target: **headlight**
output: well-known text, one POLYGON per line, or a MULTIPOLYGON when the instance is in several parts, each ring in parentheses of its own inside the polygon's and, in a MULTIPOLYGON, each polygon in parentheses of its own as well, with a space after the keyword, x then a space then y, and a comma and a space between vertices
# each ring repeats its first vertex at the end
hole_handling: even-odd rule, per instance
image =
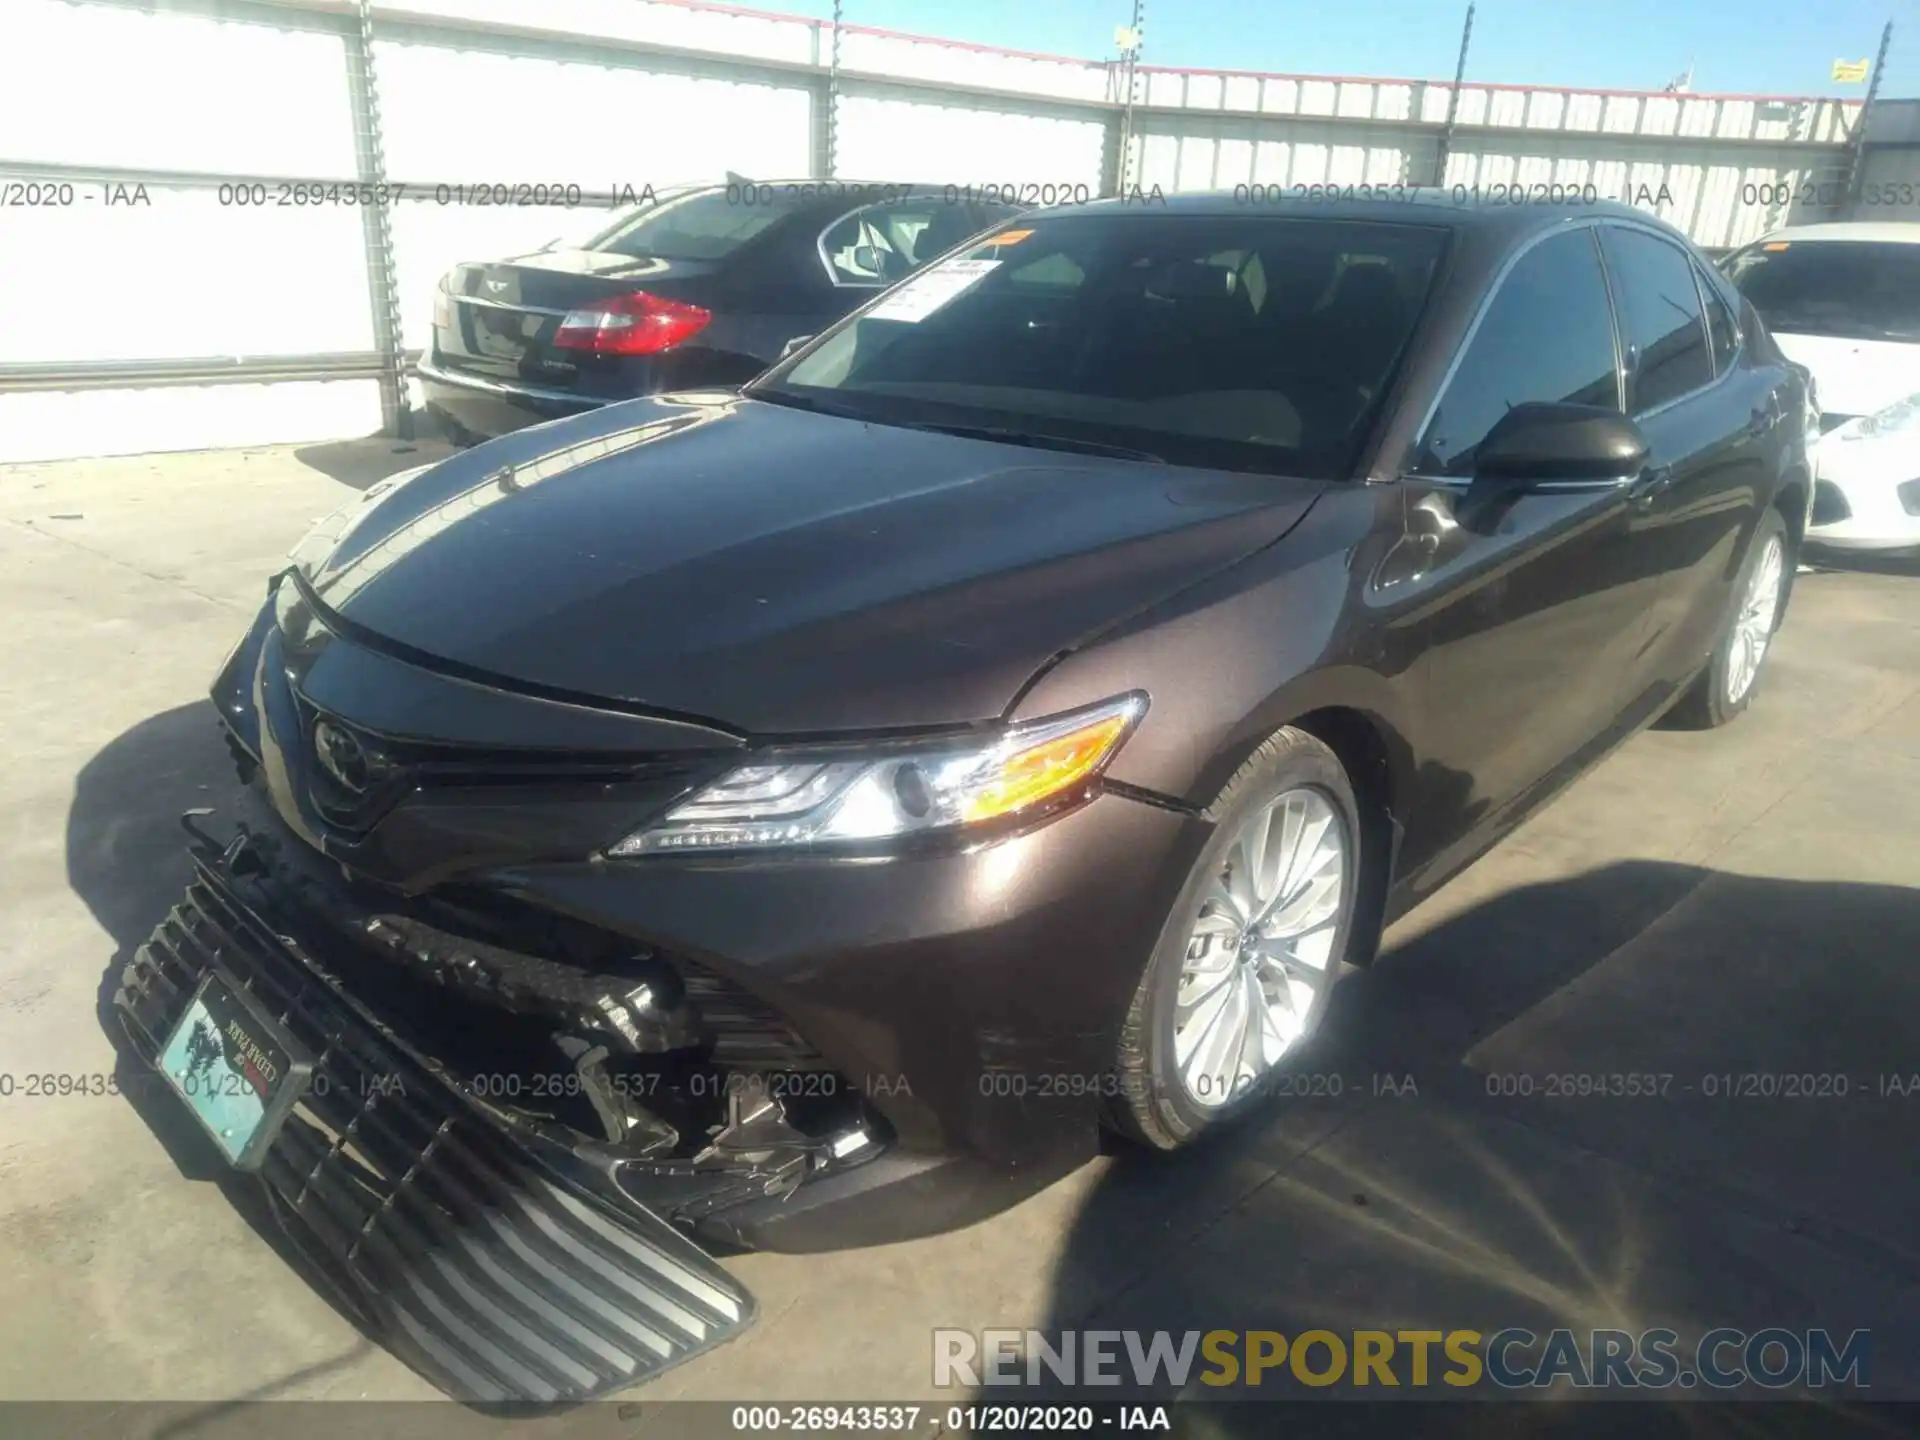
POLYGON ((1836 433, 1845 441, 1880 438, 1909 431, 1920 426, 1920 392, 1905 398, 1865 418, 1851 422, 1836 433))
POLYGON ((684 801, 656 823, 621 840, 607 852, 614 857, 668 852, 802 848, 818 843, 883 841, 933 831, 951 831, 1040 810, 1076 797, 1107 764, 1147 711, 1147 696, 1136 692, 1061 716, 1014 726, 994 737, 849 752, 844 748, 792 754, 737 768, 684 801))

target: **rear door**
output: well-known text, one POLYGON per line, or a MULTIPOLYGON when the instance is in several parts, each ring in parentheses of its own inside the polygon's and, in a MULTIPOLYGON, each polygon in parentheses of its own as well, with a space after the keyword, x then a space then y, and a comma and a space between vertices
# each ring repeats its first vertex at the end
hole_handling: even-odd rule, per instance
POLYGON ((1767 461, 1786 410, 1776 390, 1785 375, 1772 368, 1757 370, 1748 362, 1727 297, 1679 242, 1650 229, 1609 222, 1599 231, 1625 343, 1629 410, 1651 446, 1648 474, 1632 495, 1636 561, 1654 588, 1642 625, 1643 642, 1659 676, 1676 684, 1690 677, 1706 659, 1723 621, 1742 540, 1771 485, 1767 461))
POLYGON ((1422 793, 1403 845, 1407 871, 1442 878, 1479 849, 1528 798, 1578 766, 1641 707, 1650 679, 1638 636, 1657 578, 1646 575, 1625 481, 1551 482, 1488 506, 1467 493, 1477 445, 1512 406, 1532 401, 1621 406, 1620 360, 1614 318, 1593 229, 1581 227, 1551 233, 1525 250, 1495 286, 1424 428, 1403 487, 1414 562, 1394 582, 1414 604, 1427 747, 1419 759, 1422 793))

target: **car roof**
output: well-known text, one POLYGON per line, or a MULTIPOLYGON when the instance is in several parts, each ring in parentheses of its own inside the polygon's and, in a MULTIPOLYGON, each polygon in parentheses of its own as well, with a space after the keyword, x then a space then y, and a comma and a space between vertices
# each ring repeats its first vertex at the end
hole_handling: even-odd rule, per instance
POLYGON ((872 190, 892 192, 938 193, 955 188, 949 182, 847 177, 734 177, 724 179, 690 182, 674 188, 689 191, 719 189, 732 185, 762 187, 780 191, 789 189, 812 194, 836 194, 872 190))
POLYGON ((1920 244, 1920 222, 1822 222, 1785 227, 1770 232, 1754 243, 1785 241, 1800 243, 1833 241, 1920 244))
POLYGON ((1151 193, 1146 199, 1137 191, 1080 205, 1041 207, 1026 212, 1025 218, 1141 212, 1214 217, 1258 213, 1295 218, 1316 217, 1340 220, 1397 221, 1470 230, 1499 243, 1580 218, 1631 220, 1680 236, 1674 227, 1643 210, 1613 200, 1575 201, 1460 198, 1461 187, 1418 187, 1394 185, 1329 185, 1324 198, 1311 187, 1291 187, 1267 200, 1265 191, 1280 192, 1283 187, 1246 186, 1205 192, 1151 193))

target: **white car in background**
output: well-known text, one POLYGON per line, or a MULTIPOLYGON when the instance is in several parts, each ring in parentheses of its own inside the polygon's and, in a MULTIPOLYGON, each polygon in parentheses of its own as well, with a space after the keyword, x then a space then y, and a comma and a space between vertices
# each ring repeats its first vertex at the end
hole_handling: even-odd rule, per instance
POLYGON ((1785 355, 1812 371, 1821 409, 1815 498, 1808 547, 1855 551, 1920 550, 1920 223, 1822 223, 1777 230, 1723 260, 1721 267, 1762 319, 1785 355))

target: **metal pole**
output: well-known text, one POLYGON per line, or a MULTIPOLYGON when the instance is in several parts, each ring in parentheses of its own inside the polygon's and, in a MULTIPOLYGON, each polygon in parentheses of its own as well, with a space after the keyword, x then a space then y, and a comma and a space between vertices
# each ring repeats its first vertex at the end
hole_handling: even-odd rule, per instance
POLYGON ((1134 0, 1130 28, 1131 42, 1123 56, 1123 94, 1117 171, 1119 193, 1124 197, 1133 180, 1134 109, 1136 102, 1136 71, 1139 54, 1144 42, 1144 0, 1134 0))
POLYGON ((1885 59, 1889 50, 1894 24, 1889 20, 1884 27, 1878 51, 1869 77, 1868 86, 1859 117, 1851 135, 1845 161, 1844 214, 1850 217, 1857 201, 1864 178, 1863 159, 1869 122, 1880 84, 1885 59))
POLYGON ((356 0, 357 29, 348 38, 347 51, 350 98, 356 129, 356 159, 360 183, 373 186, 374 203, 360 206, 365 257, 376 344, 384 365, 381 386, 383 428, 402 439, 413 439, 413 431, 391 220, 386 194, 386 164, 373 47, 372 19, 369 0, 356 0))
POLYGON ((832 22, 826 104, 825 145, 825 179, 837 176, 838 163, 837 144, 839 89, 839 79, 843 9, 842 0, 834 0, 832 22))
POLYGON ((1460 95, 1467 59, 1475 11, 1474 5, 1470 3, 1466 11, 1453 86, 1450 93, 1447 114, 1443 130, 1436 147, 1436 161, 1433 182, 1436 187, 1444 185, 1460 100, 1460 95))

